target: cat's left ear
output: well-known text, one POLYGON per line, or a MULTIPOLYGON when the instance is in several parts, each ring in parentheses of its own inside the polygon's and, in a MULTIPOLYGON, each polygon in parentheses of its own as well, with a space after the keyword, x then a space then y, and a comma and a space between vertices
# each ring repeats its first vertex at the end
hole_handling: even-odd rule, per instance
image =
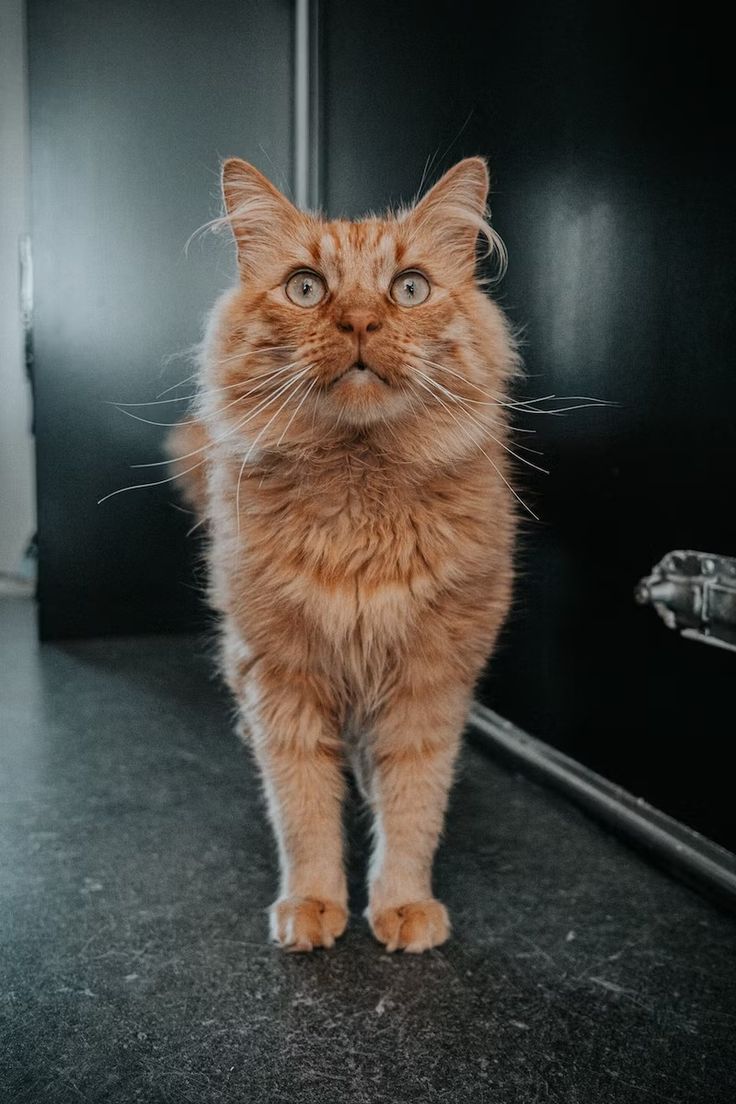
POLYGON ((481 234, 487 234, 485 219, 487 199, 490 185, 488 169, 485 160, 479 156, 461 160, 441 178, 407 215, 406 220, 414 234, 428 239, 431 249, 439 251, 445 261, 452 264, 464 273, 475 270, 477 238, 481 234))
POLYGON ((235 240, 241 274, 245 276, 256 270, 264 258, 277 256, 282 252, 284 239, 294 228, 300 217, 299 213, 290 201, 255 167, 237 158, 230 158, 222 165, 222 189, 227 215, 235 240))

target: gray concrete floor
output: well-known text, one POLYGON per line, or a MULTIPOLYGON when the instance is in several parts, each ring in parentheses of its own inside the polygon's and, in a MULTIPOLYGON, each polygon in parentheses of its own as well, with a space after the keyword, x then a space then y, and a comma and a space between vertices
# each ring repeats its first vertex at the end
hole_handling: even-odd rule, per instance
POLYGON ((215 682, 205 643, 184 637, 36 645, 30 602, 6 598, 0 604, 0 1100, 15 1104, 83 1101, 215 1104, 222 1102, 492 1102, 496 1104, 731 1103, 736 1098, 734 921, 658 871, 555 796, 508 772, 471 747, 465 754, 437 867, 436 888, 454 914, 455 939, 424 957, 388 956, 373 941, 361 916, 365 832, 354 810, 350 815, 355 914, 347 936, 330 952, 287 956, 267 944, 265 913, 275 887, 275 859, 253 768, 231 731, 229 702, 215 682))

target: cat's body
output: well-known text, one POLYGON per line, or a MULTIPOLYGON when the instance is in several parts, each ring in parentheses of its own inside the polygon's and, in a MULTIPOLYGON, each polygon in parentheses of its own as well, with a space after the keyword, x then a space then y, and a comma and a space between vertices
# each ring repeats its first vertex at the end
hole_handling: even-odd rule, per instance
POLYGON ((475 244, 488 186, 484 164, 476 159, 458 165, 413 212, 396 219, 330 223, 298 213, 251 167, 232 161, 225 168, 225 196, 238 247, 242 281, 214 310, 204 348, 199 418, 176 432, 181 471, 204 459, 188 476, 190 493, 208 523, 211 600, 223 616, 223 660, 226 677, 239 705, 243 731, 260 767, 281 859, 282 892, 272 911, 272 934, 284 946, 302 950, 332 943, 347 921, 341 816, 345 768, 350 763, 374 815, 376 840, 370 875, 369 919, 375 935, 391 949, 422 950, 445 940, 449 931, 447 913, 431 895, 431 868, 472 688, 493 646, 511 596, 514 514, 507 476, 504 386, 517 361, 503 316, 474 283, 475 244))

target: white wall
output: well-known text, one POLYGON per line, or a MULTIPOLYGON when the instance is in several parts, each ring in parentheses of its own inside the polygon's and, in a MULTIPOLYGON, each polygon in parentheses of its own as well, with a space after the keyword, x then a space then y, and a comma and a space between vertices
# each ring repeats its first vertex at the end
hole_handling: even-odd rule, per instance
POLYGON ((24 0, 0 0, 0 574, 16 574, 24 549, 35 528, 35 500, 32 438, 29 432, 30 416, 30 398, 23 365, 23 338, 19 308, 19 237, 28 230, 28 116, 24 0))

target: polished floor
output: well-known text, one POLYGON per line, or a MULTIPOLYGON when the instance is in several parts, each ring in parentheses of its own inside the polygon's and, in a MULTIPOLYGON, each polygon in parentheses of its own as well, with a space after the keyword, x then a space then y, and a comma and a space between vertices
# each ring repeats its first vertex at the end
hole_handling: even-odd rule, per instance
POLYGON ((657 870, 556 797, 467 747, 437 867, 436 888, 454 914, 455 939, 422 958, 387 954, 374 943, 360 914, 364 826, 352 813, 354 914, 349 932, 333 950, 308 956, 283 955, 266 942, 265 912, 275 885, 275 858, 253 768, 231 731, 229 703, 213 678, 207 645, 191 638, 151 638, 36 645, 29 601, 9 598, 0 601, 0 1100, 14 1103, 217 1104, 224 1102, 523 1104, 731 1104, 736 1097, 736 923, 657 870))

